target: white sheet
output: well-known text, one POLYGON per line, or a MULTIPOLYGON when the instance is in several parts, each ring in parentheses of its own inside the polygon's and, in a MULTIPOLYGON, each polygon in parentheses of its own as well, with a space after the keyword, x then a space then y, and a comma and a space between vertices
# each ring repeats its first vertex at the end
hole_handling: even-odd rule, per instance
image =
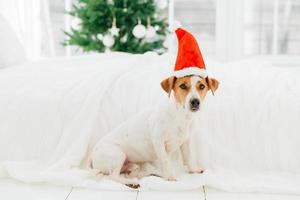
MULTIPOLYGON (((119 184, 106 180, 92 178, 87 172, 78 168, 89 147, 110 130, 121 122, 138 112, 155 105, 164 94, 160 88, 160 82, 172 69, 174 58, 168 55, 158 56, 153 54, 133 55, 114 53, 94 56, 63 59, 47 60, 6 69, 0 71, 0 176, 13 178, 26 182, 49 182, 54 184, 109 189, 127 189, 119 184)), ((278 192, 300 194, 300 122, 300 82, 298 78, 300 74, 300 68, 279 69, 268 64, 251 61, 238 62, 223 65, 207 61, 209 73, 219 79, 221 84, 216 96, 208 95, 205 106, 201 112, 199 119, 199 127, 194 133, 196 138, 194 146, 197 151, 199 163, 206 169, 205 175, 181 175, 178 182, 166 182, 156 177, 149 177, 141 180, 142 189, 166 189, 170 190, 199 188, 204 184, 228 191, 278 192)))

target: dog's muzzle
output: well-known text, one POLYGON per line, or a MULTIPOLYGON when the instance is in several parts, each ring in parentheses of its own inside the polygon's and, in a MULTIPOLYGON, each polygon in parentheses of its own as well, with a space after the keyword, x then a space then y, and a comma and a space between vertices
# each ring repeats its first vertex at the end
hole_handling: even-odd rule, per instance
POLYGON ((199 99, 195 98, 194 98, 190 100, 190 110, 193 112, 195 112, 199 110, 200 103, 199 99))

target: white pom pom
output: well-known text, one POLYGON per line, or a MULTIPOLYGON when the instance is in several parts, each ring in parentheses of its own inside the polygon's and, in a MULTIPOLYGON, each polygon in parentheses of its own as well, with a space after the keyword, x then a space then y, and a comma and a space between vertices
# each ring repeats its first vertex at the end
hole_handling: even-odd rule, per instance
POLYGON ((178 28, 182 27, 180 22, 175 20, 169 24, 169 31, 171 32, 175 32, 178 28))

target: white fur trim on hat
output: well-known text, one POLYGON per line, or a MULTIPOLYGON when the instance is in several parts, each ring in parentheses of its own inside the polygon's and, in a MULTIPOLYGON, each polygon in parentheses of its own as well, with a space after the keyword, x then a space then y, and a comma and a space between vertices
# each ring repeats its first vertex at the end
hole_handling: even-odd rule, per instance
POLYGON ((207 73, 205 69, 201 69, 198 67, 187 67, 189 68, 185 68, 181 70, 175 71, 173 73, 174 76, 178 78, 191 75, 198 75, 205 78, 206 76, 207 78, 207 73))

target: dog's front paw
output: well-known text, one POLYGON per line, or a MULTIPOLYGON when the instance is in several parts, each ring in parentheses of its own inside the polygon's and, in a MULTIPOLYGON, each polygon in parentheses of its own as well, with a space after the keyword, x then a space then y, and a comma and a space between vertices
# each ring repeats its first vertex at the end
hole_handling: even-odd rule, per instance
POLYGON ((204 170, 200 168, 190 168, 189 171, 189 173, 199 173, 200 174, 204 172, 204 170))
POLYGON ((136 189, 140 187, 139 182, 138 184, 138 179, 136 178, 131 178, 131 179, 130 183, 124 184, 127 186, 131 188, 136 189))
POLYGON ((137 183, 132 183, 134 184, 125 184, 126 186, 132 188, 133 189, 137 189, 141 186, 137 183))

